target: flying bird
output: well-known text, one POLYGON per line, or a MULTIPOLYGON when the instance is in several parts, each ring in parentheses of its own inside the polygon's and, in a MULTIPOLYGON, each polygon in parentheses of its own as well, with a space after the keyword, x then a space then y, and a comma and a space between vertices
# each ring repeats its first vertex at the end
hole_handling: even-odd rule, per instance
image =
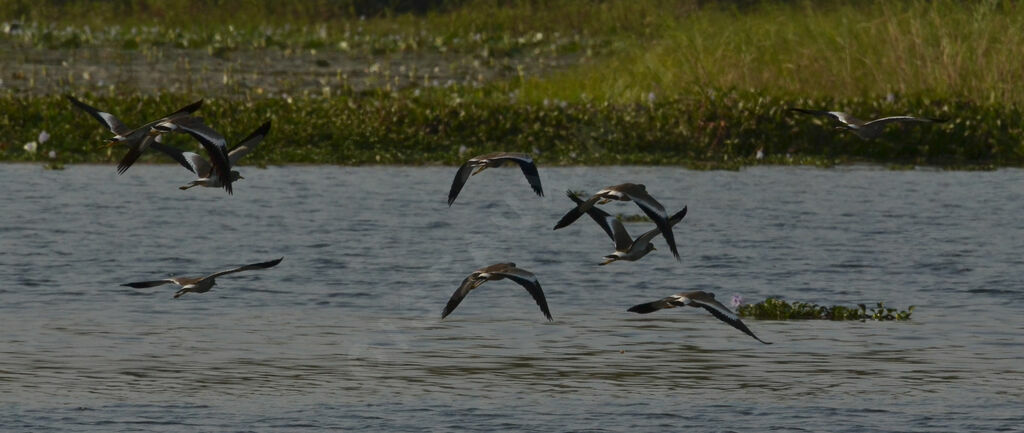
MULTIPOLYGON (((208 187, 223 187, 224 183, 219 175, 214 171, 210 161, 195 153, 183 151, 175 147, 162 144, 158 142, 153 142, 151 147, 171 157, 188 170, 196 175, 198 179, 178 188, 184 190, 197 186, 208 187)), ((235 146, 228 151, 228 161, 231 167, 235 166, 240 159, 255 150, 258 144, 263 140, 270 130, 271 122, 267 121, 248 136, 239 141, 235 146)), ((243 178, 237 170, 230 170, 231 183, 243 178)))
POLYGON ((498 167, 508 164, 518 164, 530 185, 538 196, 544 196, 539 175, 537 168, 530 155, 523 153, 497 152, 474 157, 470 159, 460 167, 454 178, 448 197, 448 203, 450 207, 469 178, 489 168, 498 167))
POLYGON ((892 123, 943 123, 947 119, 939 119, 908 116, 894 116, 886 117, 865 122, 844 112, 817 110, 812 110, 797 108, 790 108, 788 110, 813 115, 830 117, 841 124, 835 129, 843 130, 847 130, 853 133, 863 140, 870 140, 881 136, 886 126, 892 123))
POLYGON ((201 99, 173 113, 134 129, 128 128, 114 115, 99 110, 78 100, 72 96, 66 95, 67 99, 74 105, 86 112, 110 130, 115 136, 106 140, 111 145, 118 143, 126 145, 129 149, 128 153, 123 156, 117 167, 118 174, 123 174, 155 140, 155 136, 166 131, 154 127, 161 124, 188 116, 197 110, 202 106, 203 100, 201 99))
POLYGON ((647 193, 645 185, 641 184, 625 183, 604 188, 566 213, 555 225, 555 230, 568 226, 574 222, 596 204, 603 204, 614 200, 635 202, 646 215, 652 219, 665 238, 674 257, 678 260, 680 257, 678 253, 673 234, 667 213, 662 205, 647 193))
MULTIPOLYGON (((218 132, 206 125, 200 118, 186 116, 158 124, 153 128, 162 132, 175 131, 183 131, 193 136, 205 149, 209 157, 209 162, 212 167, 212 172, 218 182, 229 194, 233 193, 232 186, 233 176, 231 172, 232 160, 229 155, 226 139, 218 132)), ((183 165, 190 169, 191 161, 186 161, 183 165)), ((249 151, 243 151, 237 156, 239 158, 249 151)), ((264 124, 269 129, 269 124, 264 124)), ((250 135, 247 139, 254 137, 250 135)))
POLYGON ((189 292, 200 293, 208 292, 216 283, 215 279, 220 276, 243 271, 264 269, 272 267, 280 263, 284 257, 278 259, 259 263, 251 264, 219 272, 202 277, 177 277, 161 280, 137 282, 124 284, 122 286, 137 288, 145 288, 158 286, 166 284, 175 284, 182 288, 176 292, 173 297, 177 298, 189 292))
MULTIPOLYGON (((656 249, 651 242, 653 238, 661 233, 661 228, 654 228, 634 239, 629 234, 622 222, 615 217, 593 205, 586 213, 609 235, 615 245, 615 252, 609 255, 604 256, 605 261, 599 265, 606 265, 617 260, 635 261, 645 256, 650 252, 656 249)), ((669 225, 673 226, 683 219, 688 211, 685 207, 669 218, 669 225)), ((571 191, 567 191, 567 196, 579 205, 585 203, 571 191)))
POLYGON ((686 306, 703 308, 722 321, 727 323, 764 344, 773 344, 760 339, 742 322, 738 315, 716 300, 714 294, 702 291, 695 291, 684 293, 680 293, 656 301, 635 305, 626 311, 642 314, 647 314, 662 309, 686 306))
POLYGON ((514 263, 499 263, 478 269, 465 278, 459 287, 452 295, 442 313, 442 320, 446 317, 459 305, 469 292, 490 280, 499 280, 507 278, 523 286, 530 294, 540 308, 545 317, 549 320, 553 320, 540 284, 535 275, 530 272, 517 267, 514 263))

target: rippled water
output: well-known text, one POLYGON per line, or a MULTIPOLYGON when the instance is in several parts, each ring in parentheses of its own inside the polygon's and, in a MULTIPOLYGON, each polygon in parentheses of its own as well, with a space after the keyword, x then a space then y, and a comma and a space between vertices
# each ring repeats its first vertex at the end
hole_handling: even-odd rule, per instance
MULTIPOLYGON (((1024 429, 1024 257, 1024 171, 986 172, 890 171, 861 167, 826 170, 773 167, 730 172, 696 172, 664 167, 540 168, 547 198, 534 197, 518 170, 490 170, 471 179, 452 208, 445 203, 454 167, 245 167, 234 197, 214 189, 177 190, 190 179, 179 166, 137 166, 119 178, 112 166, 72 166, 64 171, 46 171, 35 165, 0 165, 3 193, 0 232, 0 431, 271 431, 367 429, 396 431, 449 430, 624 430, 987 431, 1024 429), (559 232, 550 229, 571 203, 562 194, 566 188, 589 190, 627 181, 642 182, 671 211, 688 204, 690 213, 675 229, 683 261, 675 262, 659 238, 657 250, 640 262, 595 266, 613 248, 603 233, 587 218, 559 232), (698 309, 667 310, 643 316, 624 312, 633 304, 696 288, 755 302, 769 296, 826 304, 885 303, 895 307, 918 306, 910 322, 747 321, 754 332, 775 345, 764 346, 698 309), (548 323, 524 290, 510 281, 491 281, 472 293, 448 319, 440 321, 440 310, 463 278, 477 267, 508 260, 538 274, 556 321, 548 323), (173 286, 130 290, 125 282, 204 273, 285 256, 276 268, 221 277, 213 291, 172 300, 173 286)), ((612 213, 638 214, 633 203, 606 204, 612 213)), ((648 226, 628 225, 635 235, 648 226)))

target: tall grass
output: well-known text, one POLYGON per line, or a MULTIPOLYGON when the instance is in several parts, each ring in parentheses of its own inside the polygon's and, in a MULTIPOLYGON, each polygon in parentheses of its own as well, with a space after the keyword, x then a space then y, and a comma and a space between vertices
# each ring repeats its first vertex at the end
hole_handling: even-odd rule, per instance
POLYGON ((640 42, 594 65, 523 84, 524 95, 535 99, 552 98, 575 100, 582 96, 621 101, 638 101, 650 94, 700 93, 708 89, 730 89, 751 90, 774 95, 849 98, 892 93, 933 98, 949 98, 998 103, 1019 103, 1024 101, 1024 93, 1018 89, 1024 75, 1024 5, 1008 1, 963 2, 948 0, 920 0, 903 2, 883 1, 861 1, 844 4, 808 2, 765 4, 744 10, 710 7, 685 15, 653 43, 640 42))
MULTIPOLYGON (((1024 165, 1023 93, 1016 88, 1024 78, 1024 6, 1010 1, 883 0, 762 3, 647 0, 570 1, 566 0, 438 1, 435 8, 414 14, 397 7, 363 19, 357 15, 360 2, 279 2, 268 0, 129 0, 100 2, 8 0, 0 3, 0 12, 27 20, 24 32, 0 37, 34 47, 96 45, 133 49, 145 44, 203 48, 197 55, 235 48, 349 50, 367 59, 388 52, 429 51, 472 59, 500 56, 518 59, 537 57, 540 49, 571 55, 580 50, 582 66, 545 75, 504 74, 502 80, 465 86, 356 90, 344 87, 320 97, 319 88, 290 97, 243 91, 227 85, 211 90, 202 113, 231 139, 269 118, 274 120, 273 136, 288 137, 288 143, 269 141, 249 163, 457 163, 471 153, 500 149, 532 152, 547 164, 680 164, 721 167, 760 161, 828 164, 852 160, 959 166, 1024 165), (948 124, 891 128, 882 139, 868 142, 834 132, 826 122, 786 112, 788 106, 843 109, 862 115, 913 114, 949 118, 948 124)), ((93 147, 104 132, 57 95, 34 95, 0 91, 0 160, 38 160, 42 156, 23 152, 21 146, 45 129, 54 137, 48 145, 69 162, 107 161, 116 157, 93 147)), ((110 88, 107 96, 69 89, 114 112, 157 115, 197 96, 177 94, 143 95, 129 88, 110 88)))
POLYGON ((516 40, 538 42, 570 35, 578 39, 603 39, 615 37, 653 37, 670 24, 673 17, 667 10, 679 15, 696 8, 697 0, 668 1, 660 0, 589 2, 583 3, 571 0, 532 1, 524 0, 487 1, 479 0, 427 2, 434 5, 421 13, 410 13, 416 7, 388 7, 389 4, 416 4, 421 2, 239 0, 233 1, 201 0, 134 0, 112 1, 62 0, 8 0, 0 3, 0 17, 25 20, 24 31, 15 40, 49 48, 73 48, 83 45, 136 46, 169 44, 185 48, 204 48, 223 45, 228 38, 231 45, 258 48, 336 48, 362 44, 360 38, 391 40, 376 42, 372 53, 467 47, 471 50, 479 49, 481 44, 508 45, 516 40), (371 17, 361 14, 362 10, 376 11, 371 17))

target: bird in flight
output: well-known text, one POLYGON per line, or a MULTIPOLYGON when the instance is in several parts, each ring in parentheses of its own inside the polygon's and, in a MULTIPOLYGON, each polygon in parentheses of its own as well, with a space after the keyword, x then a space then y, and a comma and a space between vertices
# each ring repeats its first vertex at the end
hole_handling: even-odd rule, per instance
POLYGON ((110 130, 115 136, 106 140, 111 145, 118 143, 123 144, 129 148, 128 153, 123 156, 118 165, 117 170, 118 174, 123 174, 155 140, 155 136, 168 130, 156 127, 162 124, 189 116, 202 106, 203 100, 201 99, 168 115, 134 129, 128 128, 118 118, 111 114, 97 109, 76 99, 72 96, 66 95, 67 99, 74 105, 86 112, 110 130))
POLYGON ((635 305, 626 311, 642 314, 647 314, 662 309, 686 306, 698 308, 703 308, 720 320, 727 323, 764 344, 773 344, 760 339, 742 322, 738 315, 716 300, 714 294, 702 291, 695 291, 684 293, 680 293, 656 301, 635 305))
MULTIPOLYGON (((593 205, 586 213, 609 235, 615 245, 615 252, 604 257, 605 261, 599 265, 606 265, 617 260, 635 261, 645 256, 650 252, 656 249, 651 241, 662 232, 660 228, 651 229, 635 239, 631 237, 622 222, 613 216, 593 205)), ((669 224, 673 226, 683 219, 688 211, 685 207, 669 218, 669 224)), ((583 204, 583 200, 579 199, 572 191, 567 191, 567 196, 579 205, 583 204)))
POLYGON ((555 225, 555 230, 565 227, 571 224, 596 204, 603 204, 614 200, 635 202, 646 215, 652 219, 663 235, 668 244, 673 255, 677 260, 680 259, 667 213, 662 205, 647 193, 645 185, 641 184, 625 183, 604 188, 566 213, 555 225))
MULTIPOLYGON (((198 177, 197 179, 179 188, 185 190, 196 186, 209 187, 223 187, 224 183, 214 170, 209 160, 195 153, 183 151, 175 147, 162 144, 158 142, 153 142, 151 147, 169 156, 198 177)), ((252 152, 268 133, 270 129, 271 122, 267 121, 248 136, 244 138, 228 151, 228 163, 233 168, 241 158, 252 152)), ((230 170, 231 183, 243 178, 237 170, 230 170)))
POLYGON ((478 269, 466 277, 450 298, 442 313, 442 319, 448 316, 462 301, 470 292, 486 282, 492 280, 499 280, 507 278, 523 286, 532 296, 544 315, 549 320, 553 320, 540 284, 536 277, 533 273, 517 267, 515 263, 499 263, 478 269))
POLYGON ((939 119, 908 116, 893 116, 881 118, 865 122, 855 117, 844 112, 835 111, 813 110, 798 108, 790 108, 788 110, 813 115, 830 117, 840 124, 836 129, 843 130, 847 130, 853 133, 863 140, 870 140, 881 136, 886 126, 893 123, 942 123, 946 121, 945 119, 939 119))
POLYGON ((250 264, 201 277, 177 277, 159 280, 128 283, 122 286, 137 288, 145 288, 158 286, 166 284, 175 284, 182 288, 176 292, 173 297, 177 298, 189 292, 200 293, 208 292, 216 283, 215 278, 228 274, 250 270, 266 269, 275 266, 283 260, 283 257, 278 259, 265 262, 250 264))
POLYGON ((470 177, 479 173, 488 168, 498 167, 508 164, 518 164, 530 185, 538 196, 544 196, 539 175, 537 168, 531 156, 524 153, 496 152, 475 157, 470 159, 460 167, 455 176, 448 197, 448 203, 450 207, 470 177))

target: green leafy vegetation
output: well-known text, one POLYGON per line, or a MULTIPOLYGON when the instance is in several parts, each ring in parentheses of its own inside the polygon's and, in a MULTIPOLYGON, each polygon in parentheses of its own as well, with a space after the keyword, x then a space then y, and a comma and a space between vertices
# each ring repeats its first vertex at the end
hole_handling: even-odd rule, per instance
MULTIPOLYGON (((542 165, 674 164, 694 168, 734 168, 759 163, 828 165, 856 161, 981 167, 1024 164, 1021 123, 996 120, 1022 117, 1018 108, 1001 106, 951 105, 919 101, 890 104, 883 101, 848 100, 844 104, 861 107, 863 113, 879 113, 886 107, 915 107, 937 117, 958 115, 949 123, 907 128, 892 128, 882 140, 866 141, 833 130, 830 125, 814 118, 789 114, 784 108, 793 104, 812 105, 811 100, 789 101, 746 93, 725 94, 716 99, 666 99, 649 104, 577 103, 526 103, 478 90, 441 89, 416 95, 410 92, 339 95, 335 97, 255 98, 239 100, 207 97, 200 114, 230 141, 244 135, 267 119, 274 121, 272 133, 246 163, 405 164, 457 164, 469 156, 495 150, 531 152, 542 165), (758 149, 765 158, 755 159, 758 149)), ((54 149, 64 162, 101 162, 114 160, 101 140, 110 133, 59 95, 37 97, 0 94, 0 161, 30 161, 54 149), (36 153, 22 152, 21 145, 37 136, 42 129, 54 137, 36 153)), ((139 124, 172 111, 199 97, 165 93, 158 95, 77 95, 91 104, 118 115, 128 124, 139 124)))
POLYGON ((864 304, 859 304, 855 307, 849 307, 838 305, 828 307, 810 303, 798 302, 790 303, 780 299, 770 298, 756 304, 743 304, 736 309, 739 316, 767 320, 858 320, 862 321, 871 320, 883 321, 894 320, 900 321, 909 319, 916 306, 911 306, 904 310, 885 307, 882 302, 878 302, 874 308, 869 308, 864 304))
MULTIPOLYGON (((275 122, 270 137, 246 163, 411 164, 458 164, 467 156, 494 150, 530 152, 543 164, 670 164, 701 169, 733 169, 752 164, 806 164, 826 166, 851 162, 878 162, 902 169, 927 164, 958 169, 1024 165, 1023 94, 1014 87, 1024 79, 1024 5, 1007 1, 731 2, 616 0, 580 4, 571 0, 489 2, 480 0, 415 2, 214 0, 35 1, 15 0, 0 3, 0 16, 20 20, 20 26, 0 32, 0 51, 21 59, 49 50, 69 59, 57 65, 18 69, 18 61, 0 84, 0 161, 34 161, 54 149, 59 163, 112 161, 118 157, 99 145, 106 132, 59 96, 69 92, 136 125, 202 96, 208 100, 200 114, 232 141, 269 118, 275 122), (833 129, 828 120, 790 113, 787 107, 844 110, 863 118, 902 114, 949 119, 947 124, 891 126, 880 140, 864 141, 833 129), (33 154, 20 149, 43 129, 54 137, 33 154), (127 70, 102 82, 92 76, 108 70, 127 70), (153 62, 172 72, 145 75, 153 62), (265 72, 273 64, 287 65, 281 71, 265 72)), ((178 136, 175 145, 196 146, 178 136)), ((169 162, 149 154, 149 161, 169 162)))

